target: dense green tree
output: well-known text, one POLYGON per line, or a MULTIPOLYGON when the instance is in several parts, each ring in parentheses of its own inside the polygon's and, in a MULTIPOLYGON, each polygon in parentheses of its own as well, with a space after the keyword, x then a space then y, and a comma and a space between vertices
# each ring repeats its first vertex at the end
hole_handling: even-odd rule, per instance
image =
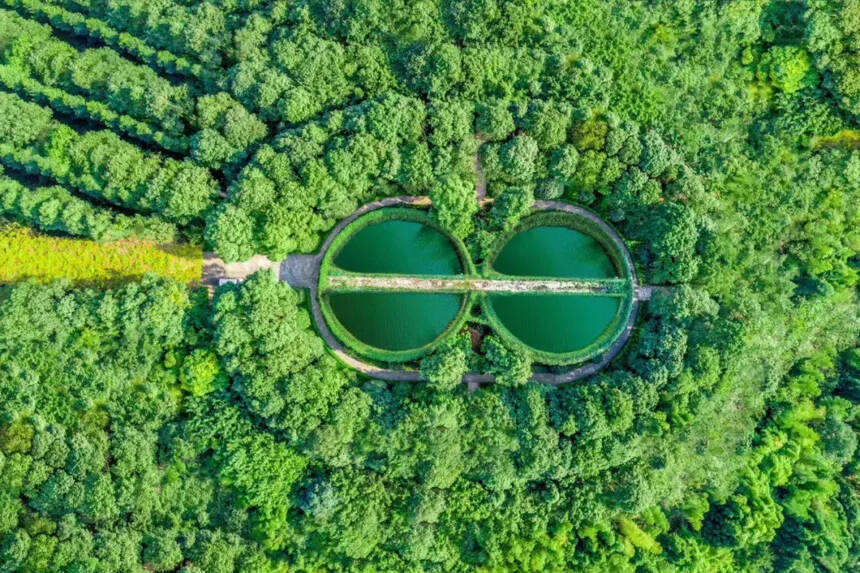
POLYGON ((760 60, 757 75, 761 80, 765 81, 774 87, 786 93, 793 93, 805 87, 816 86, 819 81, 809 55, 804 49, 792 46, 775 46, 765 53, 760 60))
POLYGON ((856 116, 860 109, 860 74, 860 70, 856 63, 856 56, 860 48, 860 29, 857 7, 853 2, 842 0, 827 2, 819 0, 807 2, 805 39, 810 50, 815 56, 819 68, 826 71, 828 76, 822 85, 835 94, 837 103, 856 116))
POLYGON ((697 259, 695 255, 700 232, 694 214, 675 203, 662 203, 653 209, 653 215, 648 216, 643 238, 647 241, 647 251, 650 262, 650 280, 656 283, 677 282, 686 282, 694 278, 698 270, 697 259))
POLYGON ((505 386, 519 386, 525 384, 531 376, 532 359, 525 351, 506 346, 498 337, 491 336, 484 339, 482 350, 488 365, 487 371, 495 376, 496 383, 505 386))
POLYGON ((463 142, 473 135, 473 126, 474 106, 468 102, 442 100, 433 102, 428 112, 428 122, 432 131, 428 141, 436 146, 444 146, 449 144, 463 142))
POLYGON ((503 101, 492 101, 478 105, 475 123, 476 132, 481 138, 491 141, 497 141, 506 139, 515 129, 514 118, 508 107, 507 103, 503 101))
POLYGON ((478 210, 478 206, 475 200, 475 189, 473 184, 466 179, 456 176, 452 176, 441 181, 437 181, 430 191, 429 195, 433 205, 433 214, 436 221, 447 231, 459 238, 464 238, 472 231, 474 224, 473 217, 478 210))
MULTIPOLYGON (((115 289, 71 289, 67 284, 0 286, 0 569, 11 571, 464 571, 852 571, 860 568, 858 490, 857 228, 858 7, 850 0, 535 3, 525 0, 395 2, 320 0, 289 4, 259 0, 8 0, 0 14, 0 161, 0 215, 48 231, 105 240, 122 237, 205 242, 225 260, 316 251, 324 234, 361 204, 386 196, 431 194, 434 216, 480 256, 528 209, 532 194, 586 206, 615 224, 631 248, 640 284, 671 285, 637 304, 638 318, 624 351, 591 377, 557 387, 523 383, 539 366, 489 332, 479 350, 457 338, 408 368, 421 368, 430 383, 376 381, 339 364, 312 330, 306 296, 262 274, 219 290, 210 304, 205 292, 150 278, 115 289), (491 371, 498 380, 471 393, 453 389, 464 370, 491 371), (493 207, 477 208, 482 167, 493 207)), ((475 344, 489 328, 475 325, 475 344)))
POLYGON ((420 364, 422 376, 435 391, 450 391, 458 386, 462 381, 463 375, 468 371, 467 356, 460 346, 453 344, 448 344, 436 350, 422 359, 420 364))
POLYGON ((534 202, 534 196, 530 188, 508 188, 496 197, 489 214, 490 223, 494 229, 498 229, 502 232, 508 232, 514 229, 517 225, 522 217, 529 213, 534 202))
POLYGON ((232 375, 234 388, 251 409, 268 420, 271 425, 302 436, 320 424, 338 398, 340 390, 350 381, 348 375, 339 368, 332 357, 325 355, 322 341, 311 331, 309 314, 299 304, 299 294, 280 282, 276 282, 271 272, 261 271, 246 281, 241 288, 226 290, 218 295, 215 305, 215 349, 222 358, 227 372, 232 375))
POLYGON ((43 231, 58 231, 97 240, 109 240, 133 236, 142 239, 168 243, 175 239, 177 229, 174 225, 155 217, 129 216, 96 206, 76 196, 67 189, 59 186, 35 187, 8 176, 0 166, 0 215, 29 224, 43 231))

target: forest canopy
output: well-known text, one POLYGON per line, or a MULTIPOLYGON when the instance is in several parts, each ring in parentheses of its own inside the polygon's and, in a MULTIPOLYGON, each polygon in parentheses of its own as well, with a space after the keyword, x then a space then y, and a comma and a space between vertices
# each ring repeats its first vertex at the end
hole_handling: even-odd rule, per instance
POLYGON ((860 7, 853 0, 465 0, 110 0, 1 0, 0 22, 0 236, 46 242, 45 285, 9 271, 0 287, 0 572, 567 571, 841 571, 859 570, 860 305, 857 298, 860 236, 860 7), (308 290, 294 289, 265 271, 209 292, 190 276, 188 258, 205 249, 228 261, 315 253, 333 226, 370 201, 401 196, 429 197, 431 220, 464 244, 475 262, 526 216, 535 200, 559 200, 588 209, 612 225, 625 240, 641 283, 658 287, 640 307, 629 343, 618 357, 591 377, 555 387, 531 381, 532 359, 491 333, 480 340, 461 330, 416 364, 424 383, 384 381, 341 364, 314 328, 308 290), (75 239, 97 258, 132 245, 154 254, 139 267, 75 284, 76 273, 59 271, 52 245, 75 239), (499 382, 472 389, 460 381, 478 363, 499 382), (172 253, 191 253, 172 274, 159 262, 172 253))

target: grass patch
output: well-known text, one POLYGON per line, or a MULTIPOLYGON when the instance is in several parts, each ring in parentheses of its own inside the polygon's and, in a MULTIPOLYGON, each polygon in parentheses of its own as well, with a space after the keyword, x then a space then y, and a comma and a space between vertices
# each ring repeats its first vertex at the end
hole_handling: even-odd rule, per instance
POLYGON ((0 225, 0 283, 13 283, 32 279, 44 283, 66 277, 75 284, 86 285, 110 286, 140 279, 147 273, 152 273, 186 283, 192 283, 200 280, 202 271, 202 250, 198 247, 187 245, 159 245, 152 242, 129 240, 102 243, 86 240, 54 237, 34 234, 30 229, 16 224, 0 225))

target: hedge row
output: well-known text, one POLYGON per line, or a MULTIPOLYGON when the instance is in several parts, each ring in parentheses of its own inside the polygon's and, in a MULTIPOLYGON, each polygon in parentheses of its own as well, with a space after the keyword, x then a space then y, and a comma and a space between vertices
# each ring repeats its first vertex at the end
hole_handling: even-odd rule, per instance
POLYGON ((187 86, 175 86, 147 66, 137 64, 126 59, 110 48, 93 48, 81 50, 56 37, 50 27, 22 17, 7 10, 0 10, 0 62, 13 67, 36 82, 93 100, 102 102, 119 114, 127 115, 149 123, 174 136, 181 136, 186 132, 194 111, 194 100, 187 86))
POLYGON ((178 161, 153 153, 144 152, 109 131, 96 131, 80 134, 69 127, 54 120, 51 111, 7 93, 0 93, 0 161, 11 167, 50 177, 83 193, 119 206, 142 211, 158 213, 172 222, 183 224, 200 219, 205 211, 211 207, 219 188, 209 171, 188 161, 178 161))
POLYGON ((128 60, 109 48, 79 49, 55 37, 51 28, 5 10, 0 10, 0 63, 3 69, 1 81, 6 87, 79 118, 96 120, 139 139, 156 144, 170 151, 190 154, 200 163, 213 169, 242 162, 253 145, 267 136, 267 126, 225 92, 197 97, 188 86, 176 86, 148 67, 128 60))
POLYGON ((173 242, 176 234, 175 226, 158 218, 137 215, 128 216, 95 206, 75 196, 66 189, 60 186, 40 187, 29 187, 5 175, 0 166, 0 216, 5 216, 35 227, 43 231, 56 231, 98 241, 122 239, 132 237, 164 244, 173 242))
POLYGON ((74 12, 52 3, 39 0, 0 0, 0 4, 17 10, 41 22, 49 24, 58 30, 84 36, 92 37, 115 49, 129 54, 140 60, 169 73, 195 78, 201 81, 206 91, 215 91, 225 83, 223 75, 183 56, 178 56, 168 50, 152 48, 145 42, 129 33, 117 29, 98 19, 74 12))
POLYGON ((156 145, 167 151, 178 153, 186 153, 189 149, 189 140, 185 137, 175 137, 148 124, 127 115, 119 114, 103 103, 68 93, 60 89, 44 85, 30 78, 23 72, 10 66, 0 65, 0 85, 21 96, 40 104, 82 120, 95 120, 110 128, 121 132, 141 141, 156 145))
POLYGON ((73 11, 79 11, 102 21, 115 28, 139 38, 149 46, 167 50, 201 64, 208 69, 219 69, 224 62, 224 55, 229 50, 231 38, 227 23, 227 16, 215 2, 197 2, 193 7, 165 0, 155 2, 148 0, 49 0, 43 3, 59 5, 73 11))

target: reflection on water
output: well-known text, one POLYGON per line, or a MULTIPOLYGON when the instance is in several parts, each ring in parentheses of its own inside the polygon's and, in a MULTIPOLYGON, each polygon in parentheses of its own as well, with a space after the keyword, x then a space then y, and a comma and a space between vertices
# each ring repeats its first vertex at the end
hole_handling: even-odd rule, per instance
POLYGON ((504 326, 524 343, 538 350, 556 353, 565 353, 586 347, 607 329, 615 316, 623 299, 617 297, 595 296, 576 294, 530 294, 526 295, 494 294, 489 297, 490 304, 504 326))
POLYGON ((415 349, 431 342, 440 335, 455 317, 461 306, 462 295, 391 292, 345 292, 327 294, 335 315, 344 327, 360 341, 377 348, 394 351, 415 349))
POLYGON ((510 239, 493 263, 493 267, 499 272, 511 275, 526 275, 548 277, 585 278, 605 278, 618 276, 608 255, 596 240, 588 235, 567 227, 557 226, 541 226, 519 233, 510 239))

